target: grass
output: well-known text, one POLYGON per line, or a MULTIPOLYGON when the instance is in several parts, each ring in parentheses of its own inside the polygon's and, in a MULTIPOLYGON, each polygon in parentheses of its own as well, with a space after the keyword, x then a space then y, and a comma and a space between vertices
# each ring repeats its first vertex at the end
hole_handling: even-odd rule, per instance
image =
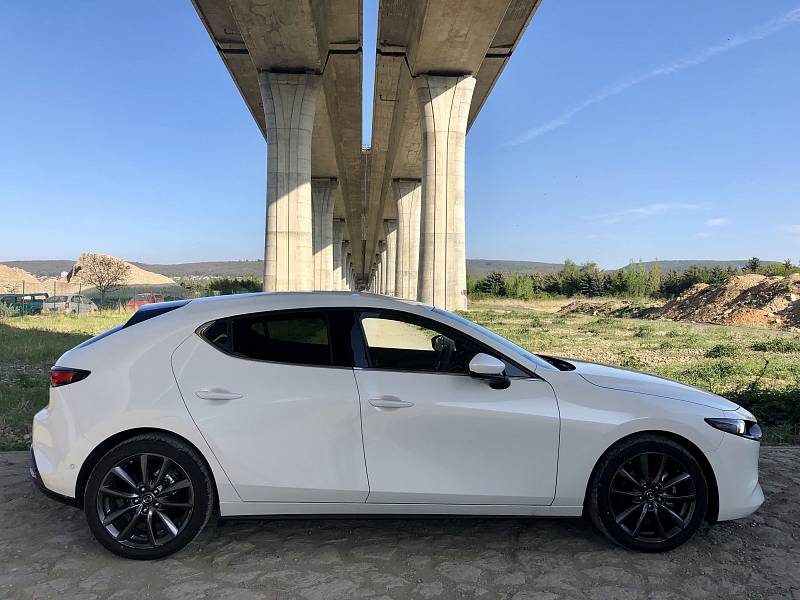
MULTIPOLYGON (((751 410, 763 424, 768 444, 790 441, 800 420, 800 336, 769 331, 719 326, 555 313, 550 303, 542 302, 542 311, 534 301, 523 308, 505 311, 479 309, 470 311, 465 315, 531 351, 576 358, 636 369, 672 378, 727 397, 751 410)), ((31 416, 48 402, 48 369, 62 353, 86 339, 127 319, 131 313, 107 311, 86 316, 29 316, 0 319, 0 449, 22 449, 28 446, 31 416)))

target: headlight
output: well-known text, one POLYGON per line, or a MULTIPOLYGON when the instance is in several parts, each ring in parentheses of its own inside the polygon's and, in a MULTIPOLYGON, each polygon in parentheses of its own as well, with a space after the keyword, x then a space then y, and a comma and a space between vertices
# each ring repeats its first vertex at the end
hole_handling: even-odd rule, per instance
POLYGON ((762 436, 762 431, 757 422, 743 419, 729 418, 706 418, 705 421, 710 425, 718 430, 756 441, 760 441, 762 436))

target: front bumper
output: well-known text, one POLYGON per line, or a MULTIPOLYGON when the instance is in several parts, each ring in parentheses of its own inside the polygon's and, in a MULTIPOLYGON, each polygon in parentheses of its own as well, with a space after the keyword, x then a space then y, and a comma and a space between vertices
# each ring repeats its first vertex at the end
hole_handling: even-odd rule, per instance
POLYGON ((35 455, 32 447, 30 451, 31 461, 31 465, 28 470, 30 476, 40 491, 47 496, 64 504, 78 508, 82 506, 78 499, 62 495, 50 490, 45 486, 37 467, 35 455))

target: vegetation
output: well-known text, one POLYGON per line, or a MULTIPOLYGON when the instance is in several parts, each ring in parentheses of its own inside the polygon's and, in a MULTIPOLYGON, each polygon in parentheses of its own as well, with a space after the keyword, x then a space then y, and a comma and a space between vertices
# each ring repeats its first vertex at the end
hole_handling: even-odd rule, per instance
POLYGON ((569 259, 565 260, 563 268, 557 272, 505 273, 497 271, 491 272, 480 278, 468 277, 467 284, 468 293, 474 297, 490 295, 525 300, 550 296, 617 296, 633 298, 673 298, 699 282, 715 286, 722 284, 733 276, 749 273, 784 276, 800 272, 800 267, 788 260, 783 263, 764 263, 755 257, 750 259, 744 269, 732 267, 693 265, 683 271, 671 270, 664 274, 658 262, 647 266, 641 261, 631 261, 628 267, 615 271, 603 271, 594 263, 577 264, 569 259))
MULTIPOLYGON (((727 397, 751 410, 764 425, 767 443, 799 442, 793 433, 800 422, 800 336, 764 331, 663 321, 644 322, 640 320, 523 310, 510 312, 472 310, 465 315, 532 351, 582 359, 633 368, 672 378, 727 397)), ((123 322, 130 316, 130 312, 102 311, 87 315, 39 315, 0 319, 0 449, 24 449, 29 443, 30 424, 34 413, 48 403, 48 370, 62 353, 95 334, 123 322)), ((536 301, 533 306, 550 309, 550 301, 536 301)))
POLYGON ((223 295, 262 291, 262 281, 258 278, 254 276, 248 276, 246 277, 225 277, 213 278, 208 280, 202 279, 185 279, 180 281, 181 286, 198 296, 209 295, 223 295))
POLYGON ((108 255, 91 253, 87 253, 82 256, 80 267, 75 266, 76 272, 80 271, 80 278, 86 284, 95 287, 99 296, 99 306, 105 306, 105 297, 108 292, 123 286, 130 272, 130 265, 119 259, 108 255))

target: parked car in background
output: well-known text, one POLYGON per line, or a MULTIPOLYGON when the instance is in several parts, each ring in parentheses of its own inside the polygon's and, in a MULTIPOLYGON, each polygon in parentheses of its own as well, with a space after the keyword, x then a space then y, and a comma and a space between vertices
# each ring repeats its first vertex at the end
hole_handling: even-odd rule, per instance
POLYGON ((127 304, 127 308, 135 310, 146 304, 150 304, 164 302, 163 296, 155 293, 146 293, 136 294, 127 304))
POLYGON ((74 294, 75 295, 62 295, 49 297, 44 301, 41 312, 48 314, 59 313, 76 314, 80 314, 96 312, 98 308, 94 302, 86 296, 74 294))
POLYGON ((37 314, 41 313, 42 309, 43 303, 48 297, 48 293, 32 293, 30 294, 10 294, 0 295, 0 303, 23 315, 37 314))

